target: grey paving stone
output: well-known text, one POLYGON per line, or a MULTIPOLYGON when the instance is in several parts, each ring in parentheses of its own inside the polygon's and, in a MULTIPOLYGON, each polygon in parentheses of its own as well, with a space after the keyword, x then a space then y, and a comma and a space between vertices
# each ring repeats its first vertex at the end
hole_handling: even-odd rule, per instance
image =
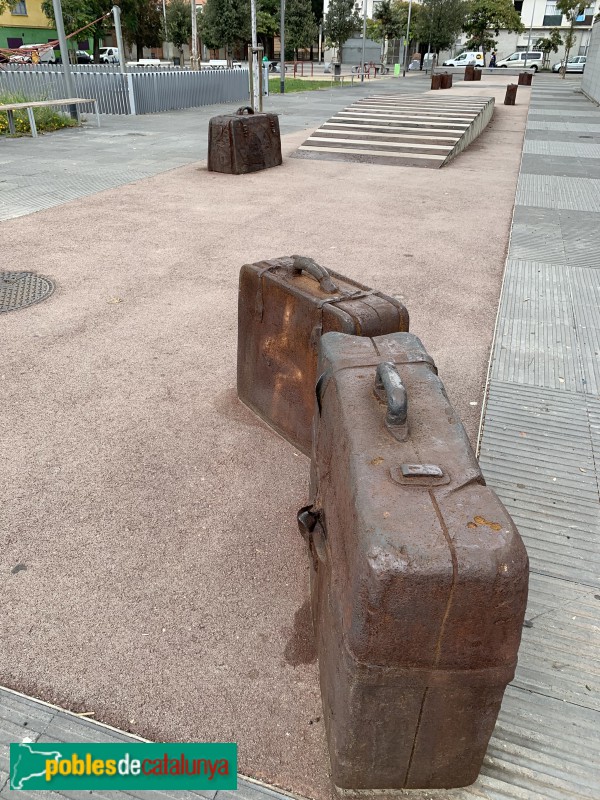
MULTIPOLYGON (((584 159, 580 158, 537 155, 525 153, 522 159, 521 169, 523 173, 541 175, 550 175, 577 178, 589 178, 600 179, 600 161, 589 158, 584 159)), ((598 140, 600 148, 600 136, 598 140)))
POLYGON ((534 175, 522 173, 519 178, 515 203, 524 205, 590 212, 600 212, 600 180, 596 179, 560 177, 549 175, 534 175))
POLYGON ((569 141, 562 142, 540 141, 533 141, 525 139, 523 152, 526 153, 549 156, 562 156, 589 159, 600 159, 600 145, 591 143, 584 143, 569 141))

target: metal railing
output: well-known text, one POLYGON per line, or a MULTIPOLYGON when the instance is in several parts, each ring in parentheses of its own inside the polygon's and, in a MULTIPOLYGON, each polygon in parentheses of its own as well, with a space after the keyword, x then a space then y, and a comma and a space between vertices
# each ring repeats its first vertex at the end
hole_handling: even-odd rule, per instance
MULTIPOLYGON (((133 94, 135 108, 134 113, 143 114, 182 109, 222 103, 247 101, 249 96, 248 70, 240 68, 215 71, 143 70, 123 75, 117 71, 103 69, 102 71, 74 68, 71 73, 76 96, 98 100, 100 114, 132 114, 130 98, 133 94)), ((65 93, 63 76, 59 69, 40 69, 38 65, 35 69, 0 70, 0 91, 21 94, 33 99, 64 99, 65 93)))

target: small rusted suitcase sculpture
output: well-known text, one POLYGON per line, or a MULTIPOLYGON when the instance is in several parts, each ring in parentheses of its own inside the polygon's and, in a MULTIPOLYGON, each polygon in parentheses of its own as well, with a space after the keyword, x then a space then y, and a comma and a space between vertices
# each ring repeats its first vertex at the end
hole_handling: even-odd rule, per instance
POLYGON ((238 342, 237 387, 240 400, 301 451, 310 456, 312 436, 312 424, 319 338, 322 332, 338 331, 369 336, 408 330, 409 324, 408 312, 401 302, 333 272, 329 272, 307 257, 291 256, 244 265, 240 271, 238 309, 238 342))
POLYGON ((282 161, 279 120, 277 114, 265 113, 255 113, 251 107, 242 107, 234 114, 213 117, 209 122, 208 161, 208 170, 231 174, 244 174, 280 165, 282 161))
POLYGON ((415 335, 404 333, 368 339, 329 332, 321 340, 314 447, 311 469, 311 505, 299 511, 298 522, 310 548, 312 608, 319 660, 321 688, 334 784, 345 789, 451 788, 468 785, 477 778, 507 683, 513 678, 527 597, 528 561, 523 543, 508 513, 483 478, 461 422, 452 409, 433 362, 415 335))

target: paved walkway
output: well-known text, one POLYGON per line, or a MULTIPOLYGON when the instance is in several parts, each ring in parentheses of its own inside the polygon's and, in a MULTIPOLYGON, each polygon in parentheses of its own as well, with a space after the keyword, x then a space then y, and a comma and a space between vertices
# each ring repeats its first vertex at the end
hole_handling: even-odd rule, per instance
MULTIPOLYGON (((599 352, 600 250, 600 110, 575 91, 576 81, 537 76, 533 93, 490 378, 489 398, 481 443, 481 462, 489 483, 496 488, 515 518, 528 546, 532 567, 530 599, 517 676, 507 693, 481 776, 472 788, 452 791, 407 793, 409 797, 463 800, 475 798, 535 800, 598 799, 597 756, 600 751, 600 708, 598 615, 600 609, 599 498, 596 456, 600 442, 599 352)), ((32 729, 41 735, 65 736, 72 740, 99 736, 95 723, 66 715, 0 691, 0 798, 12 796, 1 779, 6 777, 6 743, 32 729)), ((242 792, 262 791, 253 784, 242 784, 242 792)), ((482 192, 493 192, 494 187, 483 185, 482 192)))
MULTIPOLYGON (((14 139, 0 138, 0 220, 18 217, 146 178, 207 158, 207 123, 211 117, 235 111, 240 103, 159 114, 132 116, 102 115, 100 129, 92 119, 89 125, 77 130, 70 129, 39 138, 32 147, 29 137, 14 139)), ((409 79, 374 79, 346 88, 279 95, 275 94, 265 99, 265 109, 279 114, 282 135, 317 126, 341 107, 361 97, 398 90, 411 93, 423 92, 427 88, 428 78, 417 76, 409 79)))
POLYGON ((531 101, 493 357, 480 459, 487 481, 494 486, 513 515, 528 548, 531 565, 529 604, 516 677, 507 694, 486 766, 505 793, 502 797, 600 798, 598 759, 600 748, 600 492, 600 313, 600 110, 566 81, 536 81, 531 101))
MULTIPOLYGON (((0 799, 5 800, 35 800, 41 796, 38 792, 10 791, 9 774, 9 742, 65 743, 86 742, 102 743, 146 741, 115 729, 0 687, 0 799)), ((238 791, 161 792, 143 791, 138 793, 118 792, 103 793, 86 791, 78 792, 50 793, 53 799, 68 797, 73 799, 94 797, 98 800, 134 798, 139 800, 289 800, 290 796, 277 792, 260 783, 238 776, 238 791)), ((44 793, 43 797, 48 797, 49 793, 44 793)))

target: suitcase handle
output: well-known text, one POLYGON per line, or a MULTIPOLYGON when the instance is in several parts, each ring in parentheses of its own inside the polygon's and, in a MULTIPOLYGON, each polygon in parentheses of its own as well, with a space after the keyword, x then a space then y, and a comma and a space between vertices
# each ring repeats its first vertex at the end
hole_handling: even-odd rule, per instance
POLYGON ((407 416, 408 412, 408 401, 406 389, 394 364, 390 362, 382 362, 377 366, 375 384, 375 392, 378 398, 387 402, 386 426, 393 436, 400 441, 406 441, 408 434, 407 416))
POLYGON ((236 111, 236 115, 238 115, 243 116, 246 112, 249 116, 255 113, 253 108, 249 106, 244 106, 246 107, 241 107, 236 111))
POLYGON ((296 255, 291 255, 292 263, 289 267, 285 262, 283 265, 289 268, 293 273, 298 274, 303 271, 310 275, 318 281, 321 289, 327 293, 339 293, 338 287, 331 279, 327 270, 318 264, 312 259, 308 257, 296 255))

